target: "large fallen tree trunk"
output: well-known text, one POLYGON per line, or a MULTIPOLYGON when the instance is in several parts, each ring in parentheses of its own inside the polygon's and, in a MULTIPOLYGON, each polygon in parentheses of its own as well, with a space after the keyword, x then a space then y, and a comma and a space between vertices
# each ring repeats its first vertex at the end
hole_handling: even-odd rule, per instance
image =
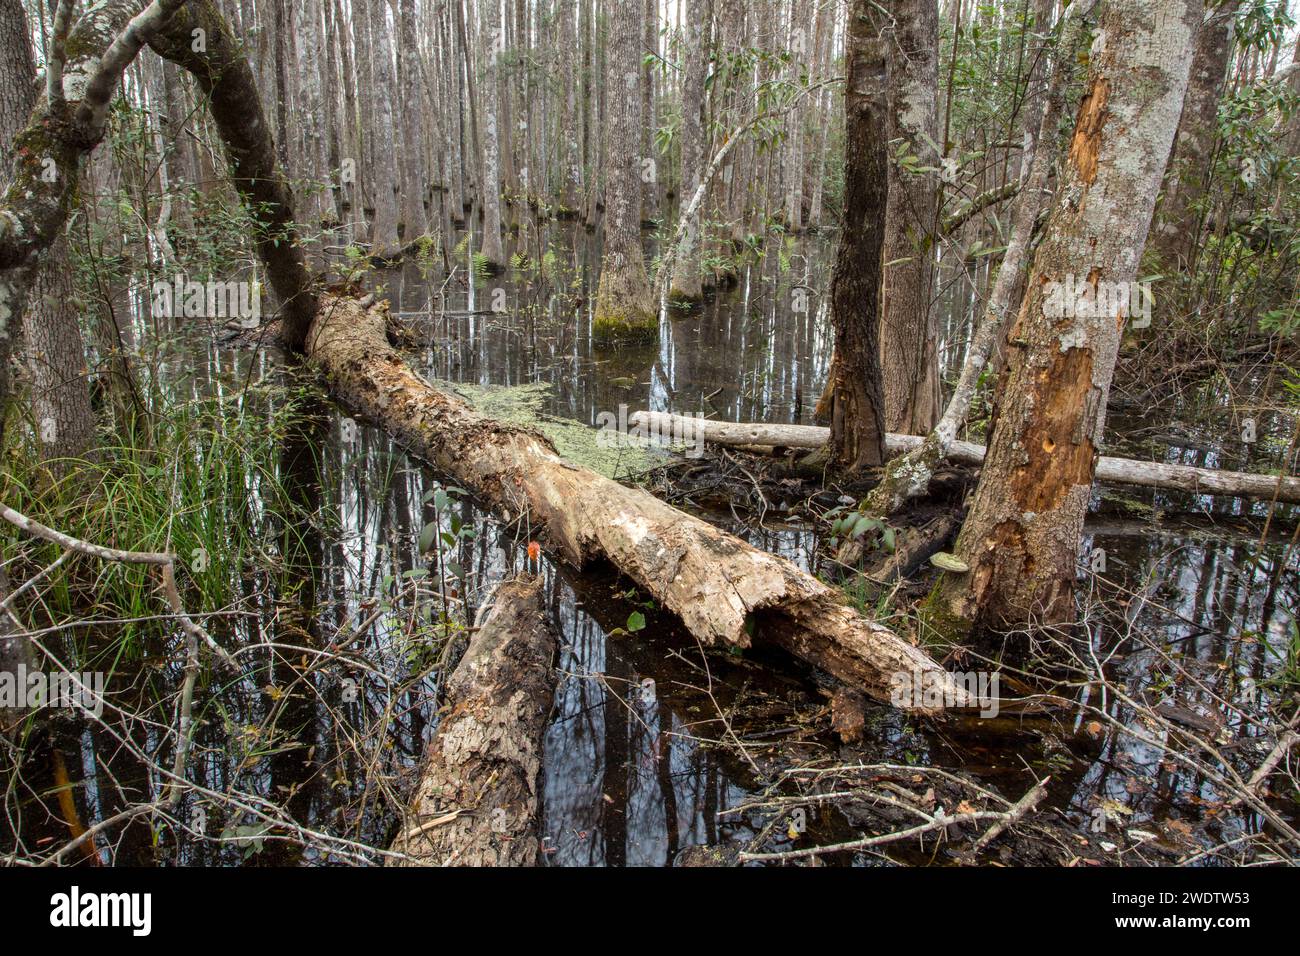
MULTIPOLYGON (((1300 504, 1300 478, 1228 471, 1102 456, 1098 462, 1095 477, 1099 481, 1204 494, 1238 496, 1300 504)), ((811 449, 823 446, 829 439, 830 429, 817 426, 717 422, 657 412, 642 411, 632 416, 628 423, 653 435, 678 436, 730 446, 762 446, 811 449)), ((955 439, 950 443, 947 459, 960 464, 979 465, 984 461, 985 446, 955 439)), ((886 448, 891 456, 918 449, 926 440, 923 436, 891 434, 886 435, 886 448)))
POLYGON ((306 341, 309 360, 323 371, 332 392, 353 412, 374 420, 400 444, 464 486, 499 514, 534 530, 560 558, 577 567, 606 560, 675 614, 701 643, 748 647, 753 639, 776 644, 878 700, 888 701, 900 681, 921 681, 934 692, 907 699, 905 708, 931 712, 967 699, 934 661, 887 628, 858 615, 839 592, 784 559, 761 550, 663 502, 641 488, 630 488, 563 460, 540 433, 481 417, 462 401, 437 390, 410 369, 386 339, 386 304, 364 307, 355 299, 326 295, 306 341))
POLYGON ((533 866, 539 859, 539 817, 542 738, 553 701, 554 684, 552 664, 556 640, 543 615, 541 580, 535 578, 506 582, 497 589, 491 610, 483 616, 462 660, 445 685, 449 708, 428 748, 409 817, 391 848, 408 859, 389 858, 390 865, 533 866))

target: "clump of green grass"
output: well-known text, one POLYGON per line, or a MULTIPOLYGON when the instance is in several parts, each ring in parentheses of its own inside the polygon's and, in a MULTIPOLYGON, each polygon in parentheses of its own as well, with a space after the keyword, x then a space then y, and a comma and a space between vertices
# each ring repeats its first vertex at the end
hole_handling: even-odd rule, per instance
MULTIPOLYGON (((58 485, 50 485, 32 452, 15 455, 2 500, 34 519, 82 540, 125 550, 171 552, 179 557, 178 584, 191 615, 235 609, 247 604, 249 578, 273 568, 286 541, 307 518, 288 492, 280 465, 285 445, 301 422, 297 403, 287 393, 270 400, 271 386, 256 385, 243 394, 241 402, 207 397, 169 403, 166 413, 157 417, 149 446, 100 444, 95 461, 80 461, 58 485)), ((167 613, 152 568, 78 556, 48 582, 39 599, 22 608, 33 627, 54 627, 76 619, 118 622, 95 630, 99 640, 111 632, 116 653, 136 656, 144 636, 171 632, 168 621, 134 621, 167 613)), ((58 559, 63 549, 43 541, 19 536, 6 551, 18 557, 9 572, 15 584, 58 559)), ((211 628, 215 634, 224 626, 216 619, 211 628)))

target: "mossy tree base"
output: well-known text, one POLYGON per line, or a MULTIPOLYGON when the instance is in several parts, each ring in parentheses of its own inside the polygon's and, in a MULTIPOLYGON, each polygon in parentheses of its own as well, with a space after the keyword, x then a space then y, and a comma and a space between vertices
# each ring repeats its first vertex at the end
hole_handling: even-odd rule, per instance
POLYGON ((650 344, 658 340, 658 321, 656 316, 640 314, 605 316, 598 314, 593 323, 593 340, 598 346, 650 344))

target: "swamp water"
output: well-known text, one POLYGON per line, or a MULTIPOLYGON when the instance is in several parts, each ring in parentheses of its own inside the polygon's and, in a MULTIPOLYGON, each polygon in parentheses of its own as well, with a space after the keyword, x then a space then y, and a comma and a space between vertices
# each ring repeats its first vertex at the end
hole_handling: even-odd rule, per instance
MULTIPOLYGON (((300 414, 281 440, 276 472, 299 517, 290 528, 268 523, 261 566, 232 569, 238 597, 207 625, 251 669, 241 680, 214 671, 200 685, 190 791, 164 834, 137 820, 98 856, 122 864, 319 864, 378 860, 397 826, 424 743, 436 726, 438 675, 464 644, 462 629, 498 580, 531 567, 528 528, 503 529, 376 430, 310 398, 272 352, 223 349, 207 330, 193 329, 159 366, 159 376, 177 397, 214 397, 258 415, 296 395, 300 414)), ((1114 732, 1082 733, 1084 718, 1065 713, 925 724, 872 705, 861 745, 845 749, 828 728, 825 694, 797 661, 761 652, 706 654, 630 584, 598 569, 580 576, 541 557, 549 615, 559 637, 558 686, 544 747, 541 832, 547 865, 671 865, 686 847, 747 844, 766 827, 765 851, 851 839, 860 831, 830 804, 810 812, 803 834, 772 826, 772 811, 756 806, 783 766, 853 762, 950 768, 1013 800, 1050 772, 1049 802, 1085 833, 1101 805, 1117 831, 1196 830, 1183 856, 1261 827, 1251 813, 1202 813, 1224 799, 1209 780, 1167 759, 1162 747, 1114 732)), ((764 257, 746 264, 736 286, 664 324, 657 346, 597 351, 589 336, 598 244, 578 227, 545 228, 505 275, 471 281, 468 260, 451 274, 416 264, 383 274, 380 289, 423 345, 409 356, 430 378, 453 384, 493 413, 541 414, 587 433, 600 414, 646 408, 741 421, 808 422, 831 357, 825 294, 834 246, 819 238, 768 240, 764 257)), ((1117 655, 1114 674, 1127 691, 1210 708, 1250 687, 1268 689, 1295 660, 1296 556, 1286 548, 1292 516, 1259 545, 1251 520, 1264 506, 1130 491, 1103 503, 1083 549, 1105 548, 1109 570, 1090 601, 1119 603, 1119 616, 1160 636, 1162 651, 1117 655), (1170 655, 1203 679, 1194 689, 1167 684, 1170 655), (1199 514, 1191 524, 1152 521, 1163 510, 1199 514)), ((164 781, 140 759, 168 760, 157 740, 175 710, 158 706, 147 721, 110 711, 101 725, 58 721, 55 734, 82 824, 89 826, 160 792, 164 781)), ((174 635, 148 642, 138 660, 118 664, 116 701, 130 712, 175 692, 181 677, 181 641, 174 635)), ((806 526, 770 517, 761 528, 734 512, 706 517, 815 571, 816 537, 806 526)), ((17 786, 9 794, 7 853, 16 831, 27 846, 68 839, 66 822, 45 816, 17 786)), ((1232 465, 1242 449, 1213 442, 1195 449, 1167 447, 1167 460, 1232 465)), ((960 342, 973 305, 959 290, 945 295, 949 341, 960 342)), ((631 453, 599 464, 625 478, 659 456, 631 453)), ((249 477, 247 509, 222 520, 258 520, 259 482, 249 477)), ((1121 725, 1142 720, 1123 700, 1101 704, 1121 725)), ((880 853, 831 856, 828 862, 881 863, 880 853)), ((1125 859, 1132 841, 1116 835, 1113 862, 1125 859)), ((895 858, 918 862, 933 854, 900 848, 895 858)))

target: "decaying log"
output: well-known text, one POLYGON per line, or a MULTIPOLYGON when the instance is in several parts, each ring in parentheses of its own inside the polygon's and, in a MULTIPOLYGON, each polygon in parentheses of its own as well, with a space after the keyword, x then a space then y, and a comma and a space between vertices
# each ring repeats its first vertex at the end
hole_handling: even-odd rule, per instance
POLYGON ((391 849, 412 859, 389 858, 390 865, 533 866, 539 859, 539 796, 542 738, 554 695, 553 658, 556 640, 543 615, 541 579, 534 577, 506 582, 498 587, 492 607, 481 620, 464 656, 447 683, 448 711, 430 742, 409 816, 391 849))
MULTIPOLYGON (((531 430, 486 419, 457 398, 442 393, 412 371, 385 338, 385 302, 364 308, 355 300, 326 295, 306 341, 309 360, 323 371, 331 391, 354 413, 378 422, 398 443, 468 489, 501 516, 529 527, 559 558, 578 568, 600 560, 609 562, 677 616, 702 644, 748 647, 754 639, 778 645, 878 700, 887 701, 900 674, 912 676, 943 692, 932 697, 959 703, 967 698, 934 661, 887 628, 864 618, 849 606, 842 594, 784 559, 761 550, 663 502, 643 489, 627 487, 562 459, 546 438, 531 430)), ((918 700, 916 709, 937 709, 918 700)))
MULTIPOLYGON (((1235 496, 1300 504, 1300 477, 1276 476, 1194 467, 1103 456, 1098 460, 1095 476, 1096 481, 1181 491, 1198 494, 1235 496)), ((819 448, 829 439, 829 429, 817 426, 714 422, 658 412, 642 412, 632 415, 628 424, 654 430, 661 434, 676 434, 724 445, 759 445, 790 448, 819 448)), ((979 465, 984 461, 985 446, 965 441, 952 441, 947 459, 958 464, 979 465)), ((891 456, 920 448, 925 437, 890 433, 886 437, 886 449, 891 456)))

